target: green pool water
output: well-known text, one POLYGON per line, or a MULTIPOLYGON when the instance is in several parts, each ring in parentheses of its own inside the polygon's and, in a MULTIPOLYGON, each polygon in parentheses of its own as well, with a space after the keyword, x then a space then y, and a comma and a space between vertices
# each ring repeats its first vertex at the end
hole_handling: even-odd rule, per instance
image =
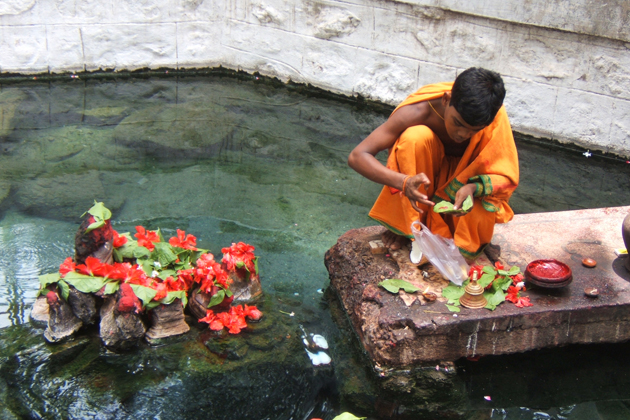
MULTIPOLYGON (((388 107, 368 107, 363 102, 251 77, 185 77, 104 80, 96 79, 0 85, 0 403, 0 418, 227 418, 285 419, 332 418, 345 409, 374 418, 387 416, 372 403, 380 393, 347 326, 333 320, 335 301, 329 292, 323 254, 349 229, 375 224, 366 215, 381 188, 348 169, 345 159, 352 148, 387 118, 388 107), (73 239, 82 213, 97 199, 112 209, 114 228, 120 232, 133 231, 136 224, 151 229, 161 228, 167 238, 180 228, 198 237, 198 245, 220 256, 220 249, 240 240, 255 245, 265 297, 260 305, 268 321, 237 337, 217 338, 201 327, 193 329, 186 337, 160 347, 145 346, 123 354, 107 353, 90 329, 69 343, 53 346, 44 343, 41 330, 29 324, 29 313, 38 289, 38 275, 55 271, 64 259, 73 254, 73 239), (299 326, 328 338, 332 365, 313 368, 302 346, 299 326)), ((584 346, 470 362, 461 360, 458 381, 462 386, 451 400, 444 398, 423 412, 426 418, 556 419, 619 418, 628 414, 626 344, 610 346, 584 346), (544 379, 537 387, 523 380, 523 369, 544 379), (562 367, 556 376, 549 375, 550 366, 562 367), (601 353, 613 355, 602 360, 601 353)), ((611 158, 583 156, 581 152, 518 138, 522 182, 510 203, 517 213, 628 205, 629 165, 611 158)), ((404 410, 398 406, 395 416, 405 418, 404 410)))

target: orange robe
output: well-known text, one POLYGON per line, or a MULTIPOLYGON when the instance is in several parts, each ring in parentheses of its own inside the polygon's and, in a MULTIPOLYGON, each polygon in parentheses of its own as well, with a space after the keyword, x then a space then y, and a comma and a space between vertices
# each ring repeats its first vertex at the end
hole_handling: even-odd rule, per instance
MULTIPOLYGON (((507 201, 519 183, 518 157, 509 121, 503 105, 491 124, 473 136, 463 155, 459 157, 447 156, 439 138, 427 126, 414 126, 405 130, 390 149, 386 167, 404 174, 411 175, 424 172, 432 183, 427 190, 422 186, 422 191, 436 203, 445 200, 454 203, 456 193, 464 184, 473 183, 477 185, 473 207, 469 213, 459 217, 435 213, 431 207, 418 203, 424 212, 420 214, 414 210, 407 198, 392 188, 385 186, 369 214, 373 218, 394 232, 412 238, 411 223, 418 219, 433 232, 447 238, 453 238, 463 255, 468 258, 475 258, 492 239, 494 224, 509 222, 514 214, 507 201)), ((452 89, 453 82, 427 85, 411 95, 396 108, 394 113, 403 106, 442 97, 444 93, 452 89)))

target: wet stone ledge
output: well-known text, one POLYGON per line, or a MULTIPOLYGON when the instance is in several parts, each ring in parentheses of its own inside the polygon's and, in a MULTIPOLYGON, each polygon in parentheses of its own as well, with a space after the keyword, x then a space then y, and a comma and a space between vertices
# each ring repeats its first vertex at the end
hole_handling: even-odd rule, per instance
POLYGON ((517 265, 524 271, 528 262, 543 258, 554 258, 568 264, 574 274, 572 283, 560 289, 543 289, 530 285, 523 294, 531 299, 533 307, 521 308, 506 302, 494 310, 462 308, 457 317, 447 309, 442 296, 435 302, 416 301, 408 307, 400 296, 389 293, 377 285, 385 278, 399 278, 402 270, 396 262, 385 254, 372 254, 368 242, 378 236, 384 228, 376 226, 347 231, 327 253, 325 261, 330 275, 332 289, 336 292, 364 349, 369 355, 377 370, 398 369, 423 365, 437 361, 454 361, 463 357, 520 353, 531 350, 575 344, 623 342, 630 338, 630 273, 623 267, 624 259, 615 255, 614 249, 625 247, 620 233, 622 222, 630 207, 599 209, 517 215, 510 223, 496 226, 493 241, 502 247, 501 259, 509 266, 517 265), (594 269, 581 265, 584 257, 594 258, 598 263, 594 269), (584 291, 589 286, 600 290, 597 298, 587 297, 584 291))

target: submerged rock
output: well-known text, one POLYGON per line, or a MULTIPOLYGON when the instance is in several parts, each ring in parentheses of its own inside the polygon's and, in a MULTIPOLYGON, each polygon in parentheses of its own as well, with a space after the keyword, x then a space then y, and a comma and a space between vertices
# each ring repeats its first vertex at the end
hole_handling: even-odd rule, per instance
POLYGON ((168 305, 159 305, 150 312, 152 325, 145 335, 146 340, 151 344, 154 344, 165 338, 180 335, 188 332, 191 329, 185 320, 181 299, 177 299, 168 305))
POLYGON ((57 293, 50 291, 46 296, 47 303, 49 307, 49 314, 48 325, 44 333, 45 339, 52 344, 63 340, 71 336, 83 326, 82 321, 75 316, 70 305, 57 295, 57 293))

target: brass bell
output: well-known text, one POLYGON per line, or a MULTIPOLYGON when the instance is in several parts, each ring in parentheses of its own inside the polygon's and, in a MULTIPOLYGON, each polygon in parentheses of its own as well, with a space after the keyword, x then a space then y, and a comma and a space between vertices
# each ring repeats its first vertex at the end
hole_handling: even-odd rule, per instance
POLYGON ((483 296, 484 288, 477 283, 477 279, 478 275, 476 270, 475 270, 469 283, 465 288, 465 293, 460 299, 460 304, 465 307, 473 309, 482 308, 487 305, 487 299, 483 296))

